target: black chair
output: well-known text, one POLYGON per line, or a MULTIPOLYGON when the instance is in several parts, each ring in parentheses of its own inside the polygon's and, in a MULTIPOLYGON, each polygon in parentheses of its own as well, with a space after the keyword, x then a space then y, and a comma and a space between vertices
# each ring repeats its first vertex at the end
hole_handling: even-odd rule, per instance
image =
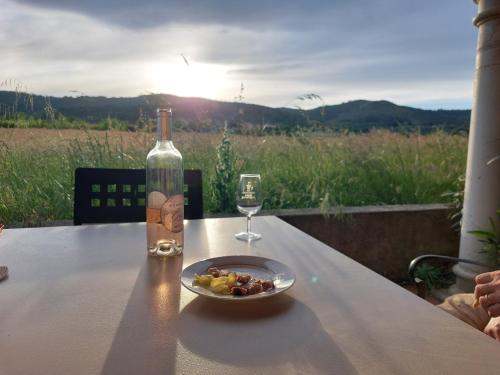
MULTIPOLYGON (((146 173, 144 169, 112 169, 90 168, 76 168, 75 173, 74 214, 74 225, 80 225, 84 223, 106 223, 141 222, 146 220, 146 194, 145 189, 146 173)), ((185 201, 184 218, 189 219, 203 219, 202 180, 201 170, 184 170, 184 176, 185 187, 184 191, 185 201)))
POLYGON ((465 263, 483 267, 483 268, 492 270, 496 269, 493 266, 466 259, 448 256, 437 255, 431 254, 425 254, 417 257, 411 261, 409 267, 408 272, 410 281, 416 285, 417 291, 418 296, 425 299, 427 294, 427 289, 424 280, 421 279, 415 276, 415 272, 418 265, 422 262, 428 260, 437 260, 441 262, 446 264, 451 265, 458 263, 465 263))

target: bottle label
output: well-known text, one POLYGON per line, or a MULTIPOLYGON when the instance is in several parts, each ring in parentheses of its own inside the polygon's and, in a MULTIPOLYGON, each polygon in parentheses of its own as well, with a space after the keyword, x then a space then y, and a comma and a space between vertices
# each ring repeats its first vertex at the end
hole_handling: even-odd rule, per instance
POLYGON ((152 208, 148 207, 146 210, 146 222, 149 223, 161 223, 161 218, 160 209, 156 208, 152 208))
POLYGON ((163 202, 159 202, 158 199, 160 196, 164 197, 162 193, 153 192, 157 194, 149 198, 154 198, 157 200, 153 202, 154 199, 150 199, 152 204, 159 205, 161 208, 151 207, 147 207, 146 212, 146 219, 147 223, 161 224, 169 231, 175 233, 181 232, 183 230, 184 208, 184 196, 181 194, 174 195, 168 199, 163 199, 163 202))
POLYGON ((166 227, 166 229, 174 233, 180 232, 183 230, 184 210, 184 197, 182 194, 178 194, 171 197, 162 205, 161 210, 161 220, 162 224, 166 227))

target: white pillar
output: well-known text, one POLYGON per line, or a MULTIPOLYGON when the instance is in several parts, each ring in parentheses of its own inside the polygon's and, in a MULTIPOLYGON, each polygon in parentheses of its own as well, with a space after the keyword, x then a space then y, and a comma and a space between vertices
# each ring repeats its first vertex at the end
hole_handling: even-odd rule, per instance
MULTIPOLYGON (((486 256, 479 253, 482 244, 469 232, 473 230, 490 228, 489 218, 493 218, 497 224, 496 210, 500 208, 500 161, 493 162, 488 165, 488 161, 500 154, 500 0, 475 0, 479 7, 478 16, 473 20, 479 31, 476 55, 476 66, 474 88, 469 137, 464 201, 459 257, 488 263, 486 256)), ((454 292, 472 291, 474 286, 474 276, 484 270, 474 266, 461 263, 455 266, 454 271, 457 276, 457 282, 454 288, 454 292)))

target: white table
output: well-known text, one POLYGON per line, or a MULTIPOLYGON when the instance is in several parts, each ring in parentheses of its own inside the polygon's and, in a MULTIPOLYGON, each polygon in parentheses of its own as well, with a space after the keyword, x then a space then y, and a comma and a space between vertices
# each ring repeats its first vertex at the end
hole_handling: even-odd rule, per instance
POLYGON ((0 264, 9 265, 10 278, 0 284, 0 374, 286 374, 495 374, 500 372, 500 344, 336 251, 274 217, 256 217, 253 229, 263 234, 263 239, 249 245, 234 239, 233 234, 244 227, 244 218, 210 219, 187 222, 185 257, 163 261, 146 256, 144 223, 6 230, 0 238, 0 264), (258 255, 275 259, 288 265, 297 274, 296 284, 286 293, 260 301, 237 303, 215 301, 200 297, 180 286, 179 275, 183 267, 203 258, 236 254, 258 255))

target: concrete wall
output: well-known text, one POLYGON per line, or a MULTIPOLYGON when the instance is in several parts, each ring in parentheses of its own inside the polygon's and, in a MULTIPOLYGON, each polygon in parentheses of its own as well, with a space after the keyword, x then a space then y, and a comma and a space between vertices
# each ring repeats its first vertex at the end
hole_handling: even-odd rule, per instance
POLYGON ((340 210, 332 211, 328 217, 316 209, 271 211, 283 220, 341 252, 378 273, 392 280, 398 281, 406 278, 408 266, 411 260, 420 254, 436 254, 458 256, 459 240, 459 233, 450 228, 451 223, 447 217, 449 211, 445 205, 432 205, 370 206, 346 208, 340 210))

